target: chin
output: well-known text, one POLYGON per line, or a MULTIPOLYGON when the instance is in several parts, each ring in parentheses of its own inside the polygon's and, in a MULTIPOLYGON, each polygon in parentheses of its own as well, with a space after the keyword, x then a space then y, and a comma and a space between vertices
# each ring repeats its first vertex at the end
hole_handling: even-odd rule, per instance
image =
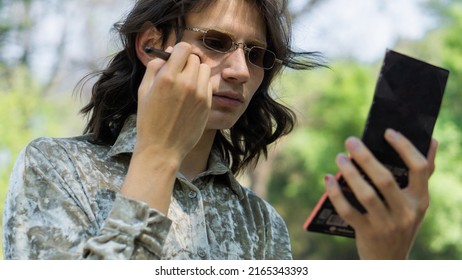
POLYGON ((206 127, 207 129, 216 130, 223 130, 232 128, 235 124, 237 120, 235 121, 230 121, 212 122, 209 121, 209 122, 206 127))
POLYGON ((215 113, 212 112, 209 116, 208 122, 206 127, 207 129, 220 130, 229 129, 233 127, 235 125, 239 118, 234 115, 225 114, 215 113))
POLYGON ((232 128, 234 126, 235 122, 234 123, 226 125, 224 124, 216 125, 218 124, 211 124, 207 125, 206 129, 213 130, 224 130, 232 128))

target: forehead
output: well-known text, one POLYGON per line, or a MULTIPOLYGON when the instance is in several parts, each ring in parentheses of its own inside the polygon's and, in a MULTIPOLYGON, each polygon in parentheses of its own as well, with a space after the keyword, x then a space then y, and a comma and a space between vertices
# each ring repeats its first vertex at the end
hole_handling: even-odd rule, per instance
POLYGON ((203 28, 211 28, 224 31, 233 35, 238 39, 249 39, 266 42, 266 27, 262 16, 258 8, 253 1, 245 0, 216 0, 205 9, 189 13, 186 17, 186 21, 187 25, 203 28))

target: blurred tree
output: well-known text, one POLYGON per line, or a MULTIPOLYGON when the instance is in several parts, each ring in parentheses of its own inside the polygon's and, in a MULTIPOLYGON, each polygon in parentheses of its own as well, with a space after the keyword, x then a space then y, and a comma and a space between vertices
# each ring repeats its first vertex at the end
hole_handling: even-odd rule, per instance
MULTIPOLYGON (((252 170, 248 171, 248 173, 243 176, 242 181, 248 181, 247 185, 251 187, 259 196, 263 198, 267 198, 268 190, 268 186, 271 175, 274 169, 274 162, 281 150, 280 149, 284 144, 280 141, 279 145, 274 146, 266 159, 259 162, 257 166, 252 170)), ((321 1, 317 0, 301 0, 299 1, 289 0, 289 10, 291 13, 292 20, 295 24, 301 16, 306 16, 312 12, 315 8, 321 4, 321 1)), ((327 1, 323 1, 324 5, 327 1)))
MULTIPOLYGON (((357 258, 353 240, 344 238, 306 232, 301 228, 305 220, 324 190, 323 178, 325 173, 335 173, 337 169, 334 163, 335 154, 344 150, 343 139, 350 135, 360 136, 370 103, 380 65, 365 65, 352 61, 336 62, 330 65, 332 70, 320 70, 307 73, 298 73, 290 72, 284 77, 280 91, 284 93, 288 103, 295 105, 300 115, 300 123, 296 131, 284 141, 274 165, 269 184, 268 199, 281 212, 287 223, 292 237, 294 255, 295 259, 344 259, 357 258), (305 213, 300 209, 307 209, 305 213)), ((460 158, 462 151, 462 140, 460 95, 462 86, 462 37, 459 32, 462 28, 462 15, 461 2, 449 1, 453 5, 441 7, 432 2, 431 10, 444 16, 445 25, 428 34, 425 39, 417 42, 400 41, 394 49, 440 66, 450 69, 451 73, 447 87, 441 113, 435 129, 434 135, 440 142, 436 163, 437 169, 431 180, 431 193, 432 203, 410 256, 414 259, 462 259, 462 213, 458 206, 462 201, 462 170, 460 158)))
POLYGON ((431 33, 422 44, 430 47, 423 50, 428 55, 438 59, 440 64, 451 71, 446 89, 441 111, 434 135, 439 141, 439 148, 436 163, 437 168, 432 178, 430 191, 432 196, 431 205, 414 250, 416 257, 426 259, 462 259, 462 212, 459 208, 462 203, 462 165, 461 161, 462 149, 462 109, 460 97, 462 92, 462 38, 461 34, 462 26, 462 1, 432 1, 433 6, 442 16, 444 27, 431 33))
MULTIPOLYGON (((62 29, 56 28, 51 32, 43 31, 41 23, 53 16, 52 15, 64 11, 63 7, 65 2, 53 0, 28 0, 12 1, 6 0, 2 2, 0 17, 1 34, 2 42, 0 45, 0 62, 4 67, 5 75, 11 75, 19 67, 26 67, 30 72, 34 67, 34 62, 41 53, 42 44, 36 43, 41 40, 46 42, 55 35, 57 39, 53 54, 56 59, 47 61, 49 68, 49 72, 40 90, 42 95, 48 94, 59 72, 61 66, 60 62, 65 55, 64 49, 67 30, 64 26, 62 29), (12 13, 16 16, 11 17, 12 13)), ((41 69, 44 73, 47 70, 42 65, 41 69)), ((10 76, 7 80, 12 80, 10 76)))
MULTIPOLYGON (((79 120, 76 116, 77 109, 75 103, 71 101, 71 94, 59 97, 50 98, 41 96, 41 86, 30 76, 27 67, 17 67, 11 75, 11 79, 5 83, 5 78, 0 78, 0 85, 9 85, 0 87, 0 113, 0 150, 0 213, 3 213, 3 204, 6 194, 9 175, 16 157, 20 151, 31 139, 42 136, 58 137, 64 135, 78 135, 82 128, 79 120)), ((0 216, 0 225, 2 220, 2 216, 0 216)), ((0 258, 2 257, 0 248, 0 258)))
POLYGON ((462 2, 458 1, 438 0, 432 0, 427 3, 430 11, 440 16, 440 27, 427 34, 426 38, 419 42, 401 41, 397 44, 397 49, 423 59, 429 62, 449 69, 451 73, 448 81, 439 118, 435 127, 434 136, 439 142, 438 154, 436 160, 436 170, 431 179, 430 191, 431 195, 431 204, 410 257, 418 259, 462 259, 462 211, 459 210, 459 206, 462 202, 462 169, 461 165, 462 145, 462 108, 460 100, 462 85, 462 37, 460 31, 462 27, 462 2))
MULTIPOLYGON (((289 0, 289 4, 297 3, 297 7, 291 9, 292 18, 295 20, 302 16, 306 16, 307 14, 311 13, 314 8, 319 5, 321 1, 319 0, 307 0, 299 1, 289 0)), ((327 1, 322 1, 325 2, 327 1)))
POLYGON ((372 96, 376 72, 370 70, 377 68, 359 64, 353 61, 339 61, 330 65, 330 69, 322 69, 308 73, 292 72, 287 74, 283 79, 280 91, 284 93, 288 103, 295 104, 299 117, 299 125, 292 135, 288 136, 284 143, 284 147, 274 163, 274 167, 269 185, 268 199, 281 213, 286 220, 292 237, 294 257, 298 259, 346 259, 357 258, 353 240, 305 232, 302 228, 304 221, 324 191, 323 177, 327 173, 335 173, 337 169, 334 162, 335 155, 344 150, 343 140, 350 135, 360 136, 368 110, 372 96))
MULTIPOLYGON (((109 30, 103 23, 108 14, 120 15, 127 1, 109 0, 0 0, 0 134, 0 212, 2 207, 9 175, 14 159, 25 144, 33 138, 41 136, 60 136, 78 134, 81 126, 80 118, 75 117, 78 104, 70 99, 70 92, 76 81, 68 78, 77 73, 77 80, 85 73, 99 68, 100 59, 111 52, 102 36, 107 34, 109 30), (47 67, 49 73, 43 81, 30 77, 34 72, 34 57, 43 60, 41 51, 52 49, 53 56, 47 67), (43 27, 43 22, 56 17, 53 32, 43 27), (52 44, 38 45, 39 40, 55 38, 52 44), (78 46, 86 51, 74 52, 78 46)), ((258 167, 251 178, 257 191, 271 201, 286 219, 292 238, 295 259, 347 259, 356 258, 354 240, 305 232, 301 226, 324 190, 323 176, 326 172, 333 173, 337 170, 334 163, 335 154, 344 150, 342 141, 349 135, 360 135, 370 103, 379 65, 366 65, 351 61, 340 61, 331 63, 331 68, 302 73, 287 71, 276 91, 283 94, 280 100, 294 106, 299 116, 299 126, 293 133, 275 146, 268 161, 258 167)), ((410 257, 418 259, 462 259, 462 215, 458 208, 462 200, 462 177, 460 157, 462 150, 462 107, 459 102, 462 85, 462 41, 462 19, 461 4, 459 0, 428 0, 429 9, 446 20, 444 27, 431 33, 421 42, 400 42, 397 49, 451 69, 451 75, 441 113, 435 132, 440 144, 437 160, 437 170, 432 178, 432 204, 410 257)), ((322 2, 318 0, 290 0, 290 4, 298 3, 292 11, 294 22, 312 12, 322 2)))

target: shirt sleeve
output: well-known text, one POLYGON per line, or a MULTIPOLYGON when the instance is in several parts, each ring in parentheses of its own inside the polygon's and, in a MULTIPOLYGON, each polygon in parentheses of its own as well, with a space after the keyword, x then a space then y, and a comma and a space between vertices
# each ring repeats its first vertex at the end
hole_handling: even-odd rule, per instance
POLYGON ((160 259, 164 242, 169 230, 171 223, 166 217, 142 202, 130 199, 118 194, 113 208, 100 231, 98 236, 92 237, 86 242, 84 250, 84 255, 92 259, 160 259))
POLYGON ((292 255, 290 239, 288 231, 286 224, 280 215, 276 211, 275 209, 271 207, 270 216, 270 226, 268 227, 267 234, 268 246, 267 246, 265 259, 272 260, 292 260, 292 255))
POLYGON ((59 159, 55 162, 59 148, 54 147, 49 151, 45 152, 40 150, 37 146, 30 145, 22 151, 17 160, 11 176, 3 216, 3 242, 5 259, 161 259, 163 245, 171 225, 171 221, 167 217, 140 201, 130 199, 121 195, 117 194, 112 208, 101 227, 96 221, 94 213, 90 213, 88 205, 92 199, 85 195, 85 188, 79 180, 73 164, 62 150, 59 159))

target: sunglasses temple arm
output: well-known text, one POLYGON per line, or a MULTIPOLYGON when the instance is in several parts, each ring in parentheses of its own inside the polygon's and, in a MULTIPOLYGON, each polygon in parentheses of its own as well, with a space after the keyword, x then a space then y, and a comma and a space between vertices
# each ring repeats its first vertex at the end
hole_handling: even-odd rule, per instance
POLYGON ((284 61, 280 59, 275 58, 275 63, 282 64, 283 64, 284 61))

